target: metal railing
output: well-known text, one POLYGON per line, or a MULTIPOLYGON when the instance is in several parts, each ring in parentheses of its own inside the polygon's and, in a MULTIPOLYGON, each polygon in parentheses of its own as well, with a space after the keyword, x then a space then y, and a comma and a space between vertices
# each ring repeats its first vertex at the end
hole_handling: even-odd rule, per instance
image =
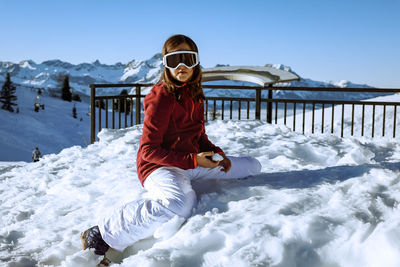
MULTIPOLYGON (((376 106, 382 107, 382 136, 386 135, 386 119, 387 107, 392 107, 393 114, 392 129, 393 137, 396 137, 396 126, 397 108, 400 102, 347 100, 293 99, 273 98, 273 92, 279 90, 283 91, 330 92, 363 93, 400 93, 400 89, 378 88, 330 88, 308 87, 279 87, 239 86, 209 85, 203 84, 203 89, 211 89, 224 90, 229 89, 254 91, 254 97, 225 97, 206 96, 205 105, 205 120, 219 118, 223 120, 227 118, 225 106, 229 105, 229 119, 234 119, 233 115, 235 110, 236 119, 241 120, 243 107, 245 107, 246 119, 251 119, 249 114, 254 112, 253 118, 257 120, 263 120, 262 112, 265 112, 265 122, 270 123, 282 123, 288 126, 288 117, 292 119, 292 130, 296 132, 296 117, 300 116, 302 123, 302 132, 305 133, 306 127, 306 117, 311 115, 311 133, 316 133, 316 112, 321 113, 320 132, 325 133, 326 108, 330 108, 330 132, 334 133, 336 106, 341 106, 340 137, 344 136, 344 128, 345 106, 351 106, 351 136, 354 136, 355 115, 356 107, 361 106, 361 136, 365 136, 366 107, 372 108, 371 128, 371 137, 375 136, 375 126, 376 106), (297 113, 297 106, 301 106, 302 113, 297 113), (267 97, 262 97, 262 91, 267 91, 267 97)), ((91 84, 90 112, 91 116, 91 144, 96 141, 96 127, 99 132, 103 128, 125 128, 141 123, 143 115, 142 100, 145 96, 142 92, 142 87, 152 87, 154 84, 91 84), (134 95, 96 95, 96 88, 123 88, 127 89, 136 88, 134 95)))

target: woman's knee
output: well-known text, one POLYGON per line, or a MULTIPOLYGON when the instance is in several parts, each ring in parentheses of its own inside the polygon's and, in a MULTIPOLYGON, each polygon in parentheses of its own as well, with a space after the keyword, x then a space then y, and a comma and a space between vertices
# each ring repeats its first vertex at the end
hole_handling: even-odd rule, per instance
POLYGON ((195 192, 192 190, 183 194, 179 197, 178 198, 168 199, 166 207, 171 211, 176 214, 182 217, 187 218, 191 216, 193 209, 197 204, 197 198, 195 192))
POLYGON ((255 158, 249 156, 245 156, 243 157, 229 157, 232 163, 232 168, 231 170, 237 174, 234 174, 240 178, 248 176, 257 175, 261 172, 261 163, 255 158))

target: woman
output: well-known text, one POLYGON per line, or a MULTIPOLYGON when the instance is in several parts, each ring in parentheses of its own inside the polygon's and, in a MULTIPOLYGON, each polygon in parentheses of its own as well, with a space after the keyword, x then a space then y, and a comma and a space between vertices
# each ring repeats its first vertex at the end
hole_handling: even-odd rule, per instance
POLYGON ((137 156, 137 170, 140 181, 150 197, 128 203, 93 227, 81 234, 84 249, 89 248, 94 248, 96 254, 104 255, 109 247, 122 251, 137 241, 151 236, 157 228, 175 216, 179 216, 187 219, 191 214, 197 203, 196 195, 191 186, 191 181, 197 179, 234 179, 259 174, 262 165, 255 159, 250 157, 227 157, 221 149, 210 142, 205 132, 204 123, 204 96, 201 84, 202 77, 197 46, 189 37, 182 35, 174 35, 165 42, 162 52, 164 68, 161 78, 144 100, 144 111, 145 115, 140 145, 137 156))

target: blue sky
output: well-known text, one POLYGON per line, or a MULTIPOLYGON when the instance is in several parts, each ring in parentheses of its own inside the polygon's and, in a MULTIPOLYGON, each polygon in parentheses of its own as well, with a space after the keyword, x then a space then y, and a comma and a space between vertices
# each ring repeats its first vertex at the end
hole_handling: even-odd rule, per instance
POLYGON ((118 62, 126 63, 134 59, 145 60, 160 52, 164 42, 171 35, 181 33, 190 36, 199 46, 202 67, 212 67, 217 64, 248 65, 283 64, 289 66, 302 77, 323 81, 349 80, 356 83, 367 84, 378 87, 400 88, 400 0, 322 0, 298 1, 294 0, 234 1, 184 1, 72 0, 0 0, 0 61, 18 62, 27 59, 31 59, 38 63, 51 59, 59 59, 73 63, 91 62, 98 58, 102 63, 111 64, 118 62))

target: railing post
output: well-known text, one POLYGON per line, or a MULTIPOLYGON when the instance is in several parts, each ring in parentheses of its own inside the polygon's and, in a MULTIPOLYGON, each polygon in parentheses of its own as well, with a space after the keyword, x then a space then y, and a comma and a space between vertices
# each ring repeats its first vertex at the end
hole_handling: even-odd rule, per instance
POLYGON ((91 84, 90 87, 91 91, 90 100, 90 118, 91 122, 90 139, 92 145, 95 141, 95 118, 96 120, 95 111, 95 85, 91 84))
MULTIPOLYGON (((272 123, 272 102, 267 102, 267 123, 272 123)), ((272 100, 273 99, 273 95, 272 90, 268 90, 268 100, 272 100)), ((272 84, 271 84, 267 87, 272 87, 272 84)))
POLYGON ((256 91, 256 96, 255 103, 256 101, 255 114, 255 118, 256 120, 260 120, 261 116, 261 89, 257 88, 256 91))
POLYGON ((135 113, 136 117, 136 124, 140 124, 141 122, 141 102, 140 98, 141 92, 141 88, 138 84, 136 87, 136 109, 135 113))

